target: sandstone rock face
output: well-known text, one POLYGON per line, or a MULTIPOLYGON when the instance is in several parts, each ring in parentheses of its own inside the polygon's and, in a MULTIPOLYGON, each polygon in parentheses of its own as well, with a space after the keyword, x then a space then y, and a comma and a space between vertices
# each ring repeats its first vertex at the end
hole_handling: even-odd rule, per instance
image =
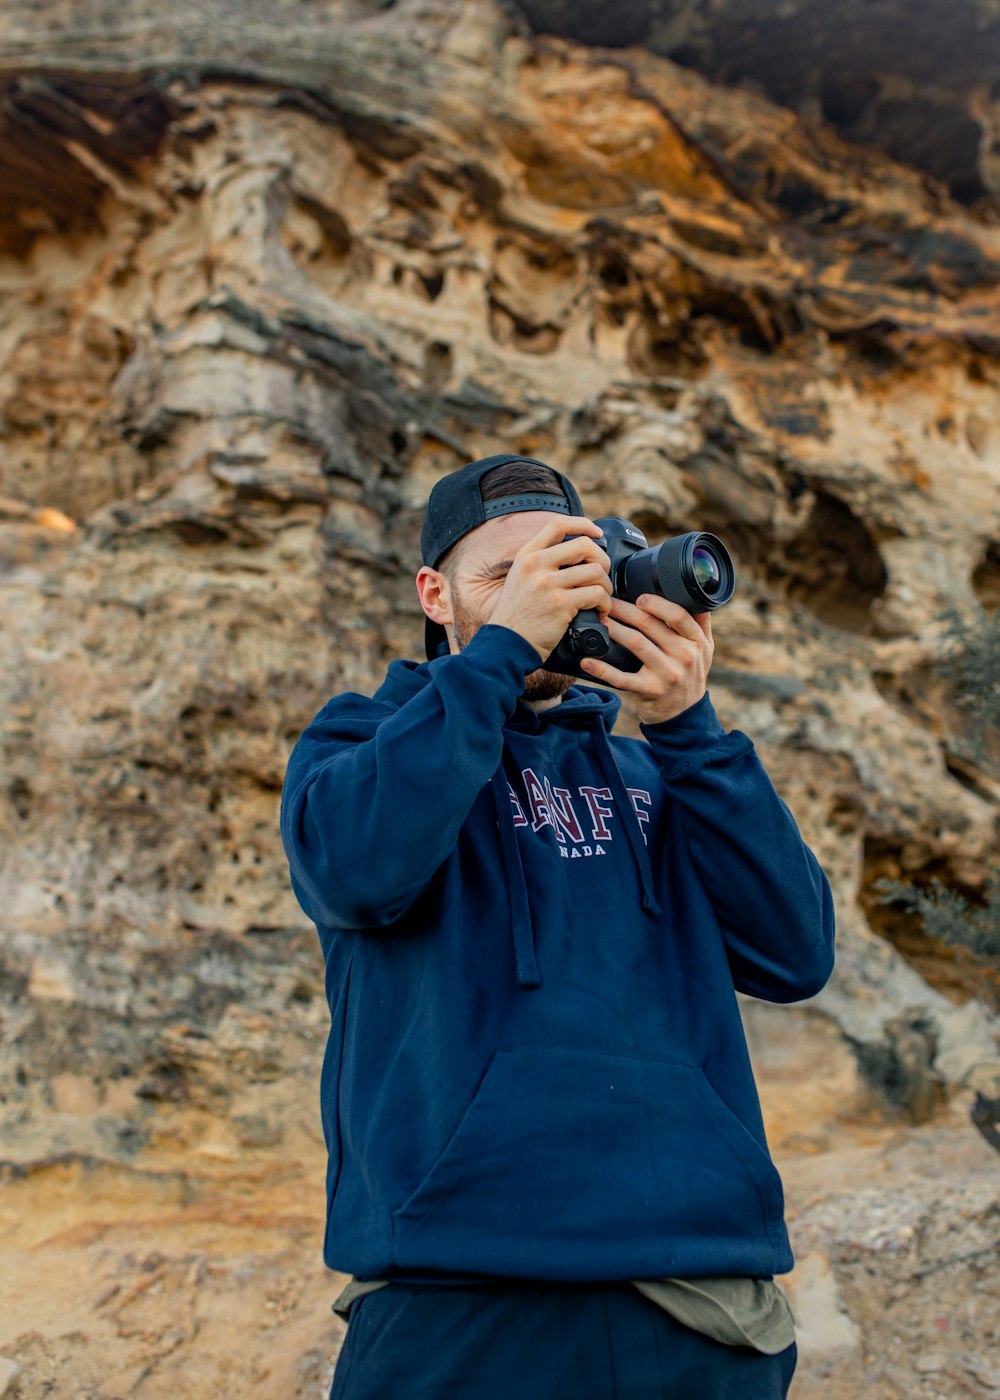
POLYGON ((795 0, 777 6, 761 0, 720 0, 709 6, 686 0, 628 0, 612 7, 595 0, 520 0, 520 8, 537 29, 590 44, 643 46, 686 65, 719 82, 745 84, 787 107, 827 121, 852 140, 870 143, 931 175, 963 202, 996 209, 1000 188, 1000 87, 997 82, 997 56, 1000 51, 1000 9, 995 0, 960 0, 944 14, 935 0, 899 0, 874 6, 864 0, 845 0, 833 7, 795 0))
MULTIPOLYGON (((835 886, 840 934, 838 973, 814 1006, 767 1021, 757 1040, 777 1144, 809 1158, 884 1131, 844 1042, 912 1118, 940 1117, 949 1086, 986 1082, 995 1069, 993 984, 973 960, 938 959, 927 981, 881 934, 899 931, 871 894, 877 875, 937 875, 975 895, 997 844, 1000 766, 966 756, 964 715, 934 667, 949 640, 938 610, 1000 600, 1000 232, 917 174, 750 93, 726 91, 661 58, 538 39, 489 1, 174 5, 154 21, 138 3, 37 6, 9 5, 0 35, 0 627, 4 636, 0 888, 0 1121, 9 1178, 0 1226, 24 1259, 58 1260, 67 1285, 47 1313, 26 1287, 0 1344, 33 1384, 73 1363, 86 1393, 200 1393, 321 1394, 335 1344, 318 1269, 323 1156, 314 1101, 326 1015, 316 939, 292 897, 276 827, 282 773, 294 738, 333 692, 373 688, 391 656, 420 654, 421 621, 412 585, 422 507, 437 476, 471 458, 511 446, 571 472, 592 512, 628 514, 654 538, 702 527, 723 535, 737 559, 738 593, 717 618, 712 697, 726 725, 748 732, 835 886), (200 1338, 215 1315, 271 1299, 286 1325, 280 1377, 262 1348, 209 1358, 200 1338), (791 1030, 825 1049, 804 1091, 774 1048, 791 1030), (170 1321, 135 1323, 146 1279, 177 1304, 170 1321), (986 1008, 956 1021, 955 1007, 979 996, 986 1008)), ((817 1226, 808 1243, 848 1283, 817 1226)), ((867 1302, 855 1325, 878 1329, 867 1302)))

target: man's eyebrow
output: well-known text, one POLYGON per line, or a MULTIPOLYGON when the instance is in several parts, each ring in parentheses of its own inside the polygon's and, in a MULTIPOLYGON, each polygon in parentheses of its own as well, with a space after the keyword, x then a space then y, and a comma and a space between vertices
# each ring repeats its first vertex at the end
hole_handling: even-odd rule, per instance
POLYGON ((493 578, 508 573, 514 562, 512 558, 494 562, 494 563, 484 566, 481 572, 481 576, 487 578, 493 578))

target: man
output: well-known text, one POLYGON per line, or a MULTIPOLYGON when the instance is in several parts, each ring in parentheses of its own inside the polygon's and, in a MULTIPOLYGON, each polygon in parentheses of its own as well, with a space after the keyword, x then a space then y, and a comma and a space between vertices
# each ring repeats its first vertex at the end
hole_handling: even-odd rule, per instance
POLYGON ((355 1277, 335 1306, 350 1319, 332 1390, 333 1400, 395 1397, 543 1400, 783 1398, 795 1365, 794 1325, 772 1277, 792 1267, 779 1178, 769 1158, 735 990, 780 1003, 815 995, 831 973, 834 924, 829 884, 744 734, 719 724, 706 687, 713 649, 710 614, 694 616, 661 597, 613 600, 607 557, 570 481, 541 462, 503 455, 472 463, 436 484, 427 507, 417 588, 426 618, 427 662, 394 661, 373 699, 347 693, 328 702, 299 738, 285 775, 280 822, 294 890, 323 942, 331 1020, 320 1097, 329 1158, 325 1263, 355 1277), (585 662, 590 677, 634 696, 646 742, 611 737, 619 696, 546 671, 543 665, 577 612, 597 608, 615 640, 642 663, 634 673, 585 662))

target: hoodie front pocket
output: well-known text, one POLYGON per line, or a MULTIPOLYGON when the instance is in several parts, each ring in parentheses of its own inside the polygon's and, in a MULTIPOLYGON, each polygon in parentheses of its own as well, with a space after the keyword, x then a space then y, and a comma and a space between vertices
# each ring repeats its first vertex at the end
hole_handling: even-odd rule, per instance
POLYGON ((781 1184, 765 1150, 715 1093, 698 1065, 565 1049, 523 1049, 496 1053, 460 1123, 426 1176, 393 1216, 397 1263, 402 1268, 456 1269, 543 1278, 625 1278, 701 1272, 769 1273, 784 1246, 781 1184))

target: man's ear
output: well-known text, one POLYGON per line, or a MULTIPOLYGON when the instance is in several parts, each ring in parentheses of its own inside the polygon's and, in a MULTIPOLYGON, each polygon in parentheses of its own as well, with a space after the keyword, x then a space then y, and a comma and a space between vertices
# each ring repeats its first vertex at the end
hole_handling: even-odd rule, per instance
POLYGON ((416 577, 416 587, 423 611, 430 620, 443 626, 453 623, 450 587, 448 580, 442 572, 427 566, 422 566, 416 577))

